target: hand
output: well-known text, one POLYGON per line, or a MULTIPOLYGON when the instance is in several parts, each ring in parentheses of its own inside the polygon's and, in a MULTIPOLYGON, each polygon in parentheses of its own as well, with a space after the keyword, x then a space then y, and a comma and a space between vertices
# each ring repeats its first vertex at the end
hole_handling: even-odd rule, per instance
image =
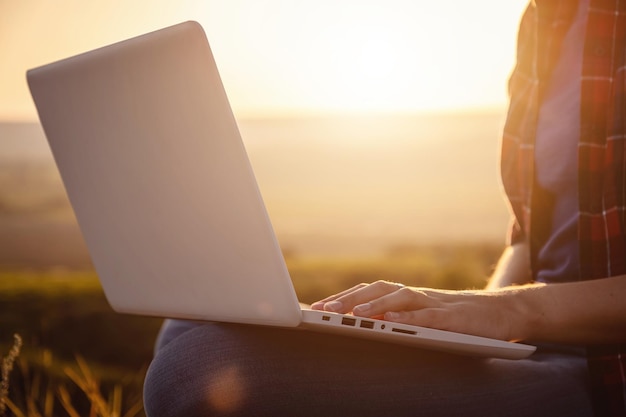
POLYGON ((312 304, 311 308, 345 314, 351 312, 356 316, 382 318, 388 321, 415 325, 505 340, 519 340, 523 338, 524 314, 517 310, 511 296, 515 292, 478 290, 468 291, 451 291, 409 287, 386 281, 378 281, 371 284, 360 284, 352 288, 312 304))

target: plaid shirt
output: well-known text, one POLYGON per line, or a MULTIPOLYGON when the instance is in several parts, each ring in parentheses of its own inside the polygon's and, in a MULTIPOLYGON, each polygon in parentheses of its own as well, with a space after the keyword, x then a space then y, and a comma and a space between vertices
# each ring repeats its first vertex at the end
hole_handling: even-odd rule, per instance
MULTIPOLYGON (((580 275, 579 279, 595 279, 626 274, 626 0, 590 0, 583 57, 581 80, 581 115, 578 166, 580 275)), ((512 242, 529 237, 532 265, 540 245, 537 236, 542 235, 539 218, 542 214, 533 196, 534 172, 534 143, 540 104, 545 93, 549 76, 559 56, 560 45, 576 12, 578 2, 573 0, 532 0, 520 22, 517 63, 509 81, 510 104, 502 142, 502 181, 515 218, 511 232, 512 242), (538 216, 533 219, 534 208, 538 216)), ((626 345, 588 347, 588 360, 597 415, 626 416, 626 345)))

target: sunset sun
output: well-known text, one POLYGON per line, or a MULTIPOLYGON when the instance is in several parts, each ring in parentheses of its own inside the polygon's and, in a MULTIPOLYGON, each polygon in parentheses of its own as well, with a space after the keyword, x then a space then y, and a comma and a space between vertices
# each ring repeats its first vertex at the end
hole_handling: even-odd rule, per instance
POLYGON ((338 112, 368 111, 401 112, 503 107, 506 103, 506 80, 514 62, 516 28, 526 0, 507 2, 488 0, 449 3, 400 0, 385 1, 325 0, 288 2, 279 0, 248 1, 240 0, 227 2, 196 0, 141 5, 141 1, 132 4, 137 7, 124 7, 124 2, 83 2, 76 0, 64 0, 60 3, 36 4, 32 1, 3 3, 0 15, 0 37, 11 42, 0 42, 0 55, 4 64, 0 70, 0 118, 34 119, 35 115, 23 76, 27 69, 186 20, 197 20, 206 30, 233 108, 238 115, 253 116, 315 112, 338 112))

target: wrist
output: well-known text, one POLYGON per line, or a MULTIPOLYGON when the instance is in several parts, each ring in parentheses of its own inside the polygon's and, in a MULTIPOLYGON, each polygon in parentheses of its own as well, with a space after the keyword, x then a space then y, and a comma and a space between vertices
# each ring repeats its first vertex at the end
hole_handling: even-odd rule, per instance
POLYGON ((510 331, 510 340, 517 341, 530 341, 542 339, 542 331, 546 326, 547 319, 546 308, 546 301, 543 300, 545 291, 543 291, 545 284, 529 284, 529 285, 510 287, 501 290, 504 296, 503 300, 509 313, 510 331))

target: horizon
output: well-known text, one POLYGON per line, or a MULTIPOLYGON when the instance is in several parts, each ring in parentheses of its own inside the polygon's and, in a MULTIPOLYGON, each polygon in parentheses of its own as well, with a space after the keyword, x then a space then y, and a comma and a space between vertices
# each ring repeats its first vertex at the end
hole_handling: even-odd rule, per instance
MULTIPOLYGON (((256 121, 276 121, 294 119, 304 119, 308 120, 321 119, 343 119, 366 118, 370 117, 377 118, 407 118, 411 117, 466 116, 505 113, 507 108, 506 104, 479 106, 452 108, 435 108, 396 110, 333 110, 323 109, 311 110, 295 109, 291 111, 286 111, 276 112, 272 111, 244 112, 238 112, 233 109, 234 118, 239 122, 256 121)), ((21 117, 7 117, 7 115, 0 115, 0 123, 5 124, 39 124, 40 122, 37 114, 35 113, 21 117)))
MULTIPOLYGON (((374 255, 393 246, 428 243, 505 242, 508 213, 498 178, 498 143, 504 116, 504 111, 465 113, 437 112, 385 116, 379 119, 363 118, 362 114, 349 117, 325 116, 238 119, 239 128, 268 211, 281 245, 290 253, 316 255, 374 255), (464 207, 460 215, 457 207, 464 207)), ((0 123, 0 129, 9 125, 24 125, 23 136, 0 141, 0 160, 17 162, 0 164, 0 205, 6 212, 0 216, 0 226, 10 227, 0 235, 9 240, 15 231, 55 224, 67 233, 79 236, 73 216, 41 127, 36 123, 0 123), (41 161, 34 165, 28 161, 41 161)), ((47 242, 48 227, 35 238, 47 242)))

